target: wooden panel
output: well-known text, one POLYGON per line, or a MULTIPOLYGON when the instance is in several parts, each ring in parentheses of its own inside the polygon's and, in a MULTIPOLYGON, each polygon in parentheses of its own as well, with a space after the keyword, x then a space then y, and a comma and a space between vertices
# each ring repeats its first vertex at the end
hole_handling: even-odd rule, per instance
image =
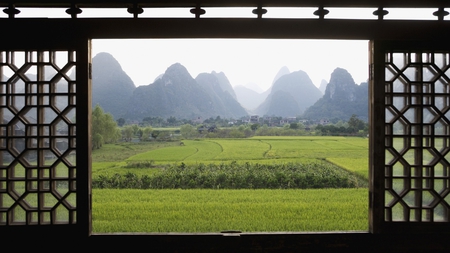
MULTIPOLYGON (((112 7, 132 5, 137 2, 141 7, 150 6, 156 6, 169 7, 180 6, 193 7, 199 4, 202 6, 214 7, 245 6, 257 6, 262 3, 263 6, 277 6, 284 7, 288 6, 299 7, 316 7, 320 6, 333 7, 372 7, 376 8, 381 7, 412 7, 416 8, 423 7, 446 7, 450 6, 449 2, 438 0, 429 0, 425 1, 421 0, 411 0, 407 1, 401 0, 267 0, 263 1, 257 0, 205 0, 201 1, 189 0, 174 0, 170 1, 160 0, 142 0, 138 1, 132 0, 111 0, 107 1, 99 0, 81 0, 74 2, 79 6, 112 7)), ((18 6, 50 6, 55 7, 59 6, 64 7, 70 6, 74 1, 68 0, 45 0, 41 1, 17 0, 13 2, 18 6)), ((1 1, 0 5, 7 6, 10 1, 1 1)))

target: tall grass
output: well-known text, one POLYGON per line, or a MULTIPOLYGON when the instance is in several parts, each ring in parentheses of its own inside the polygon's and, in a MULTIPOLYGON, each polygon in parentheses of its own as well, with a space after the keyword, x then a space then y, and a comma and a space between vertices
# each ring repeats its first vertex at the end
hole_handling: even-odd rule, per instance
POLYGON ((299 190, 186 190, 179 189, 171 190, 143 190, 93 189, 93 233, 128 232, 218 232, 226 230, 238 230, 244 232, 310 231, 368 231, 368 195, 366 189, 321 189, 299 190))

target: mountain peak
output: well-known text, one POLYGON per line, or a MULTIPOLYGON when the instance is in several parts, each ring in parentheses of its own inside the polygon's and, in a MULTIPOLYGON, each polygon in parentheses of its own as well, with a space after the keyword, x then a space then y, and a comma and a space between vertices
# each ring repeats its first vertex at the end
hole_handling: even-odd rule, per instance
POLYGON ((122 70, 121 66, 117 60, 109 53, 105 52, 100 52, 93 57, 92 61, 99 65, 102 64, 106 64, 111 68, 116 67, 114 68, 119 68, 122 70))
POLYGON ((103 52, 96 55, 92 60, 92 102, 92 106, 98 104, 103 108, 105 112, 111 113, 116 118, 121 117, 125 114, 126 101, 132 94, 135 88, 134 84, 130 77, 123 71, 121 66, 119 63, 111 54, 103 52))
POLYGON ((283 66, 277 73, 273 80, 272 85, 274 85, 277 80, 281 77, 285 75, 290 74, 290 70, 285 66, 283 66))
POLYGON ((314 104, 322 95, 318 88, 314 85, 308 75, 305 71, 299 70, 282 76, 273 84, 270 95, 266 99, 255 111, 258 115, 264 115, 271 112, 277 112, 282 116, 298 116, 308 107, 314 104), (276 103, 271 102, 275 99, 276 103), (291 101, 297 102, 295 104, 291 101), (278 91, 284 91, 281 93, 278 91))
POLYGON ((179 63, 174 63, 176 64, 173 64, 167 68, 164 74, 161 78, 165 85, 168 85, 173 83, 182 84, 186 81, 193 82, 194 80, 193 78, 188 71, 183 65, 179 63))
POLYGON ((332 99, 343 99, 352 101, 355 99, 353 95, 354 95, 354 91, 356 86, 357 86, 353 78, 350 73, 346 70, 342 68, 336 68, 331 75, 330 80, 325 91, 325 97, 332 99))
POLYGON ((323 94, 325 94, 326 88, 328 84, 328 82, 326 80, 322 79, 320 84, 319 89, 322 93, 323 94))
POLYGON ((351 75, 347 70, 340 68, 336 68, 331 75, 330 81, 326 88, 325 95, 314 104, 313 106, 309 107, 303 115, 303 117, 310 119, 320 119, 347 120, 354 114, 363 119, 367 119, 368 111, 368 84, 358 86, 354 81, 351 75))

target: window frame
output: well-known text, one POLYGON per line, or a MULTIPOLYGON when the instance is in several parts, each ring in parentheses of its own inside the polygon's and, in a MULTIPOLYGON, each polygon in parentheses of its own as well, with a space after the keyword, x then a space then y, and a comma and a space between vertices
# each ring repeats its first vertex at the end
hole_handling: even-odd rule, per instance
MULTIPOLYGON (((90 123, 91 101, 90 91, 91 83, 91 60, 90 45, 92 39, 161 38, 258 38, 289 39, 347 39, 376 41, 371 43, 367 51, 371 52, 370 76, 370 104, 371 136, 375 136, 385 130, 380 123, 379 117, 384 118, 384 113, 374 96, 380 96, 380 76, 384 76, 384 67, 373 65, 385 55, 378 52, 375 44, 387 40, 397 40, 396 45, 404 45, 405 41, 420 40, 424 37, 443 42, 449 41, 450 22, 432 21, 392 21, 364 20, 330 20, 232 19, 116 19, 0 19, 0 24, 5 33, 18 35, 10 40, 2 40, 0 44, 1 50, 42 50, 73 49, 77 51, 77 79, 84 88, 77 91, 77 101, 84 101, 77 104, 77 125, 86 126, 90 123), (26 29, 27 33, 16 33, 26 29), (32 37, 34 45, 29 45, 32 37)), ((284 249, 302 249, 307 250, 334 249, 338 250, 343 248, 366 251, 369 244, 375 250, 390 249, 379 242, 392 243, 396 248, 411 249, 450 249, 448 239, 448 224, 436 230, 424 227, 427 231, 415 234, 405 230, 409 226, 402 226, 399 230, 385 226, 380 218, 384 203, 380 202, 383 183, 375 169, 380 166, 380 156, 370 156, 369 223, 369 232, 298 233, 294 232, 278 233, 243 233, 238 236, 217 233, 201 234, 168 234, 154 233, 137 235, 133 234, 99 234, 91 235, 91 225, 90 150, 82 147, 90 147, 90 128, 78 127, 77 146, 77 166, 87 168, 78 171, 77 204, 79 225, 74 226, 18 226, 0 227, 0 235, 9 238, 19 235, 35 238, 36 233, 44 232, 56 236, 65 233, 80 239, 87 238, 93 243, 115 242, 120 243, 135 242, 143 245, 152 243, 156 246, 172 251, 183 249, 192 251, 196 250, 220 249, 253 250, 259 247, 269 248, 273 251, 284 249), (429 234, 425 236, 434 246, 425 246, 421 243, 424 237, 423 233, 429 234), (400 234, 391 236, 391 232, 400 234), (408 245, 401 245, 406 241, 408 245)), ((383 138, 371 138, 369 150, 376 151, 384 144, 383 138)), ((418 45, 415 41, 410 45, 418 45)))

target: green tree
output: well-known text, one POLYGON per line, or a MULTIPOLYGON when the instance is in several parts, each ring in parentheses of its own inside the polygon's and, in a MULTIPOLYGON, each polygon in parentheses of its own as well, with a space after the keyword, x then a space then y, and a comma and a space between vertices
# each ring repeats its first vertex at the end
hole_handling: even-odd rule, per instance
POLYGON ((167 119, 167 123, 172 126, 176 124, 177 120, 175 117, 171 116, 167 119))
POLYGON ((152 127, 148 126, 148 127, 143 128, 142 133, 141 140, 145 141, 149 141, 151 137, 151 135, 153 131, 152 127))
POLYGON ((192 125, 188 124, 185 124, 180 127, 180 132, 183 137, 187 139, 194 137, 196 135, 197 131, 192 125))
POLYGON ((366 124, 365 123, 363 120, 358 119, 357 115, 353 114, 350 118, 348 122, 348 128, 349 128, 351 132, 355 133, 359 131, 364 129, 366 124))
POLYGON ((92 112, 92 148, 97 149, 101 147, 105 143, 113 143, 117 141, 120 137, 117 135, 117 131, 118 127, 116 122, 113 117, 110 113, 105 113, 102 108, 97 104, 92 112))
POLYGON ((139 131, 140 130, 138 125, 137 124, 133 124, 132 126, 133 134, 134 136, 138 135, 139 131))
POLYGON ((128 125, 124 127, 122 131, 123 138, 127 141, 131 141, 131 139, 132 139, 134 135, 134 131, 133 126, 129 125, 128 125))
POLYGON ((152 130, 151 136, 155 139, 159 136, 160 132, 161 131, 155 130, 153 132, 152 130))
POLYGON ((93 149, 98 149, 102 147, 104 140, 103 142, 103 138, 99 133, 95 133, 93 136, 92 143, 93 149))
POLYGON ((290 123, 289 126, 290 129, 299 129, 299 127, 298 123, 290 123))

